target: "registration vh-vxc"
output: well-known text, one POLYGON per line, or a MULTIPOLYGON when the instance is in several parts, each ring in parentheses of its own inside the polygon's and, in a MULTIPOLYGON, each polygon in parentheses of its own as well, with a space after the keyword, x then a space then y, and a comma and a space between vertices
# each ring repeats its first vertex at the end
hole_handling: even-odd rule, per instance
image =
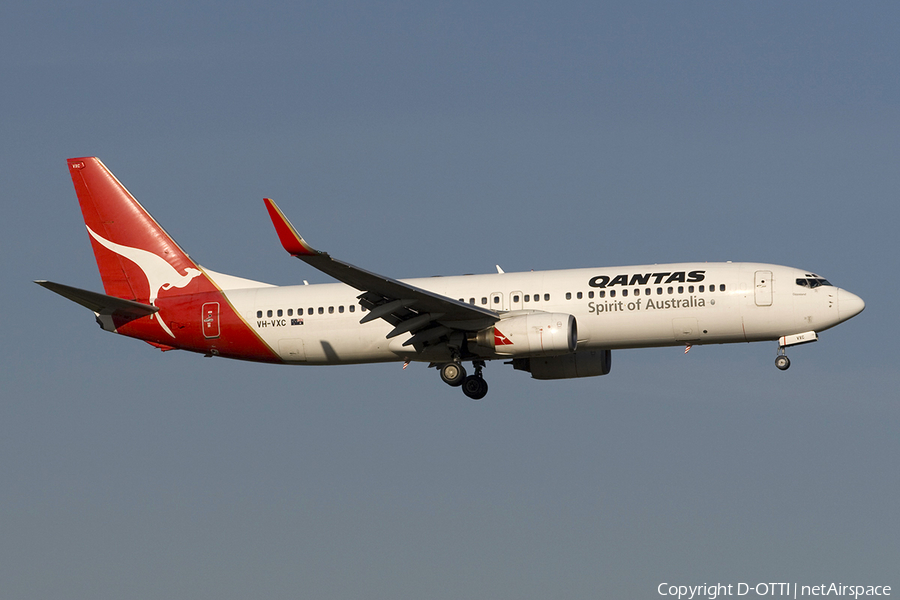
POLYGON ((294 365, 337 365, 384 362, 420 362, 436 368, 445 384, 461 387, 467 397, 480 400, 488 392, 483 373, 487 361, 500 360, 541 380, 597 376, 609 374, 613 349, 716 344, 761 341, 777 341, 776 366, 783 371, 790 366, 785 347, 816 341, 822 332, 862 312, 864 300, 810 271, 783 266, 752 263, 688 263, 506 273, 497 266, 497 273, 398 280, 377 274, 339 260, 308 245, 272 200, 263 200, 284 250, 338 281, 330 284, 278 286, 218 273, 195 263, 95 156, 69 159, 68 165, 105 290, 103 294, 43 280, 35 282, 91 310, 104 330, 143 340, 162 350, 182 349, 209 356, 294 365))

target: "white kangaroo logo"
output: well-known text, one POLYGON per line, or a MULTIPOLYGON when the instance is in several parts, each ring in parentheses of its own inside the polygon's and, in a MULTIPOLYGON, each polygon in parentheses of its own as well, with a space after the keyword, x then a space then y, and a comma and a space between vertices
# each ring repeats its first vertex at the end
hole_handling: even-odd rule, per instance
MULTIPOLYGON (((135 263, 141 270, 147 278, 150 290, 149 304, 154 306, 160 290, 169 290, 173 288, 184 288, 196 277, 202 274, 200 270, 193 268, 185 268, 186 274, 182 275, 163 258, 151 252, 137 248, 120 245, 105 239, 97 234, 87 227, 88 232, 99 243, 111 251, 135 263)), ((157 320, 161 326, 171 337, 176 338, 161 318, 157 320)))

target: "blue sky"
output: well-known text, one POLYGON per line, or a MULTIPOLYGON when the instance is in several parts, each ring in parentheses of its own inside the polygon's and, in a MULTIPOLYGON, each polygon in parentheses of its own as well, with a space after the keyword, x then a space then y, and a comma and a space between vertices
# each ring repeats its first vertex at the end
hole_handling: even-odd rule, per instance
POLYGON ((900 12, 893 3, 490 3, 260 3, 7 2, 0 9, 0 150, 4 163, 0 306, 6 316, 0 360, 0 588, 5 598, 540 598, 655 597, 658 584, 776 581, 898 585, 900 456, 896 232, 900 165, 900 12), (271 195, 312 245, 365 268, 396 277, 595 266, 702 260, 758 260, 813 270, 866 299, 865 313, 792 352, 790 372, 774 369, 774 344, 618 351, 606 377, 546 383, 496 363, 486 369, 492 391, 483 402, 468 401, 420 364, 299 369, 243 364, 154 348, 100 331, 89 312, 30 283, 41 278, 97 290, 102 289, 65 164, 67 156, 97 155, 196 260, 215 270, 281 284, 328 279, 282 252, 260 199, 271 195))

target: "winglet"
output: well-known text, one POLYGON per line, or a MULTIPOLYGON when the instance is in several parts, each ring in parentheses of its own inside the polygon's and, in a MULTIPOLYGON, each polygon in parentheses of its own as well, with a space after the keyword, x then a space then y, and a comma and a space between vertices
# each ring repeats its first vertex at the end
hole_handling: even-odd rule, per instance
POLYGON ((265 198, 264 201, 278 236, 285 250, 293 256, 311 256, 320 254, 319 252, 310 247, 296 231, 290 222, 285 216, 277 205, 270 198, 265 198))

